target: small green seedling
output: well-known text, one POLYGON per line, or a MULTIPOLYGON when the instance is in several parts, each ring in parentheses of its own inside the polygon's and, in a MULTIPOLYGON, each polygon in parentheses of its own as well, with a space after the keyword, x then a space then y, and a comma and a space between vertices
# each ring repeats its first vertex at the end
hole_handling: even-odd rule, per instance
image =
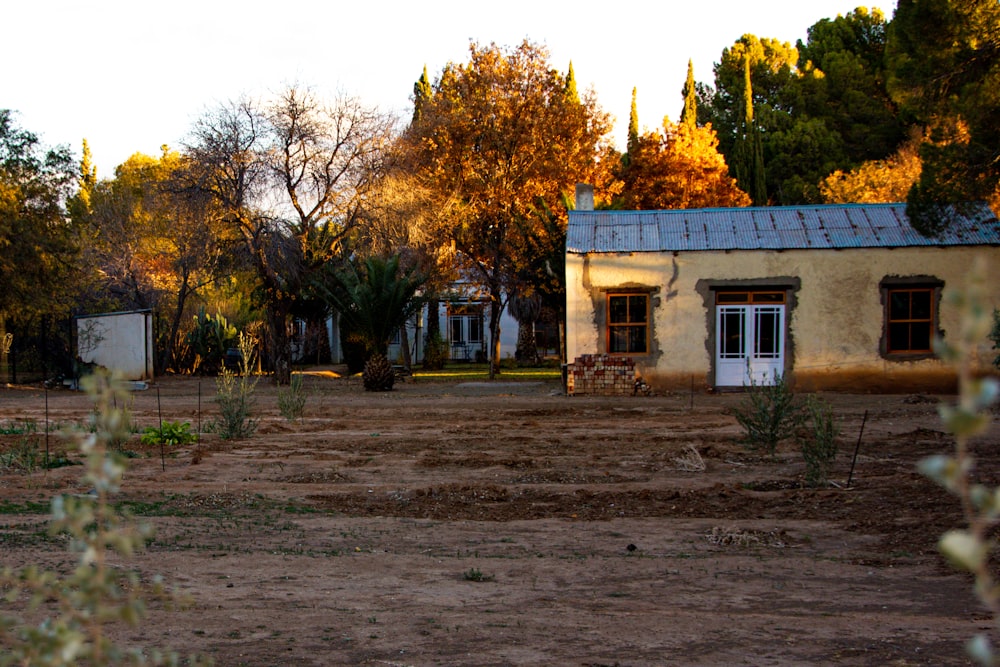
POLYGON ((486 575, 477 568, 471 568, 463 573, 463 579, 467 581, 478 582, 486 582, 491 581, 495 578, 491 575, 486 575))

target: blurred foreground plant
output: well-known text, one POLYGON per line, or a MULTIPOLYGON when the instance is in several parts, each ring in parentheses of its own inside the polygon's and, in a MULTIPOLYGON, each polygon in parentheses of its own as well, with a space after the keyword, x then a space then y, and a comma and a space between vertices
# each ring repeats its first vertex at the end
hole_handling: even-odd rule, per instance
MULTIPOLYGON (((990 533, 1000 519, 1000 488, 992 489, 972 481, 975 459, 969 448, 971 439, 986 432, 990 424, 989 406, 997 399, 998 385, 994 378, 975 377, 973 366, 976 348, 989 336, 992 325, 992 312, 986 304, 983 263, 977 263, 970 275, 969 284, 965 291, 948 291, 943 298, 961 314, 960 329, 956 337, 936 341, 935 350, 941 359, 954 365, 958 375, 959 387, 958 405, 942 406, 939 410, 946 429, 955 436, 955 455, 938 455, 924 459, 919 465, 921 472, 933 479, 958 497, 967 527, 950 530, 941 537, 938 548, 956 566, 973 574, 976 594, 993 616, 995 626, 1000 626, 1000 588, 990 566, 990 557, 997 547, 990 533)), ((1000 663, 986 633, 974 637, 966 646, 970 656, 981 665, 996 665, 1000 663)))
POLYGON ((82 483, 91 489, 86 495, 59 495, 52 499, 51 535, 67 536, 70 550, 78 555, 77 567, 66 576, 31 565, 17 571, 7 566, 0 573, 0 585, 7 610, 19 602, 32 617, 41 615, 44 619, 36 626, 21 618, 0 616, 0 665, 29 665, 33 666, 179 664, 180 659, 173 654, 122 647, 108 635, 108 625, 119 621, 136 626, 145 614, 145 596, 171 601, 158 577, 150 583, 141 582, 137 573, 120 567, 115 556, 128 557, 143 546, 152 533, 147 526, 135 524, 112 505, 109 497, 118 492, 125 469, 124 457, 109 447, 129 432, 126 411, 113 407, 120 402, 126 405, 127 393, 121 384, 100 372, 84 378, 84 387, 96 403, 88 431, 73 434, 86 461, 82 483))

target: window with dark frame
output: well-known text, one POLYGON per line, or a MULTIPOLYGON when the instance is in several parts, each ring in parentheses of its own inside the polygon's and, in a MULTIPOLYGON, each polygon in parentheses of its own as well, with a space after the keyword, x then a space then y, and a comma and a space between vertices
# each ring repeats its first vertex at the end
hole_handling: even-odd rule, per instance
POLYGON ((929 287, 888 287, 887 292, 886 321, 886 353, 891 354, 931 354, 934 336, 935 290, 929 287))
POLYGON ((607 294, 607 349, 609 354, 645 354, 648 350, 649 298, 647 294, 607 294))

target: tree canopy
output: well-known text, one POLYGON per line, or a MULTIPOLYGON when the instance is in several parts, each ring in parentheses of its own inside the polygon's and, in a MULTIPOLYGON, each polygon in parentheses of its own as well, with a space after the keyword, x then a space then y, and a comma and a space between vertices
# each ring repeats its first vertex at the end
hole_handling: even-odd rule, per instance
POLYGON ((12 111, 0 109, 0 285, 0 317, 25 319, 69 305, 72 295, 66 291, 76 270, 74 263, 79 250, 77 229, 67 217, 66 202, 75 187, 77 168, 68 147, 45 148, 36 134, 17 125, 12 111))
POLYGON ((522 229, 543 208, 566 212, 560 196, 573 190, 577 182, 594 182, 601 164, 597 161, 611 121, 598 106, 592 93, 580 98, 565 76, 550 66, 546 49, 527 41, 512 49, 471 43, 468 63, 447 65, 435 83, 433 95, 423 108, 420 119, 409 127, 405 137, 414 169, 441 205, 451 210, 449 235, 470 278, 482 285, 491 302, 492 370, 497 371, 499 340, 499 320, 507 295, 515 291, 520 268, 529 259, 518 250, 524 247, 522 229))
POLYGON ((933 234, 948 224, 947 205, 973 200, 996 200, 1000 178, 1000 15, 1000 5, 994 0, 899 0, 890 26, 887 49, 891 75, 889 86, 895 100, 931 131, 919 150, 923 165, 920 178, 908 195, 908 211, 911 218, 925 233, 933 234))
POLYGON ((271 356, 277 383, 288 384, 291 372, 291 352, 287 333, 289 320, 297 304, 302 302, 314 281, 323 279, 326 264, 337 257, 343 241, 356 223, 391 141, 391 119, 346 96, 328 103, 308 90, 290 87, 266 103, 248 99, 221 106, 196 122, 187 151, 196 166, 194 183, 212 197, 224 220, 238 235, 253 266, 266 313, 271 356))

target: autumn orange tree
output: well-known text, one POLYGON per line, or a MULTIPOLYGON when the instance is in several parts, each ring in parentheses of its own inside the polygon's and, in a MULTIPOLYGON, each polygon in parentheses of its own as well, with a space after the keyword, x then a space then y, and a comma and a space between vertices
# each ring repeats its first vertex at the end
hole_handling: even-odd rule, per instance
POLYGON ((592 93, 580 98, 573 80, 550 66, 546 48, 526 41, 514 48, 471 44, 469 63, 447 65, 428 93, 419 97, 420 108, 405 136, 413 171, 448 215, 448 236, 467 275, 482 287, 490 302, 491 376, 498 371, 500 318, 510 295, 530 293, 534 288, 523 267, 533 260, 522 249, 538 245, 524 241, 525 232, 546 233, 535 222, 544 208, 556 212, 562 221, 558 231, 564 232, 566 207, 560 195, 571 192, 578 181, 603 182, 595 173, 605 167, 598 159, 611 124, 592 93))
POLYGON ((674 209, 745 206, 751 205, 749 196, 738 188, 735 179, 730 176, 725 160, 717 148, 718 142, 712 127, 699 127, 665 121, 663 131, 648 132, 636 138, 627 163, 621 170, 621 178, 624 184, 620 207, 628 209, 674 209))
POLYGON ((837 170, 824 179, 820 184, 821 194, 825 203, 896 203, 905 201, 910 190, 920 177, 922 165, 919 153, 919 145, 923 140, 922 134, 918 132, 894 153, 885 159, 868 161, 850 171, 837 170))

